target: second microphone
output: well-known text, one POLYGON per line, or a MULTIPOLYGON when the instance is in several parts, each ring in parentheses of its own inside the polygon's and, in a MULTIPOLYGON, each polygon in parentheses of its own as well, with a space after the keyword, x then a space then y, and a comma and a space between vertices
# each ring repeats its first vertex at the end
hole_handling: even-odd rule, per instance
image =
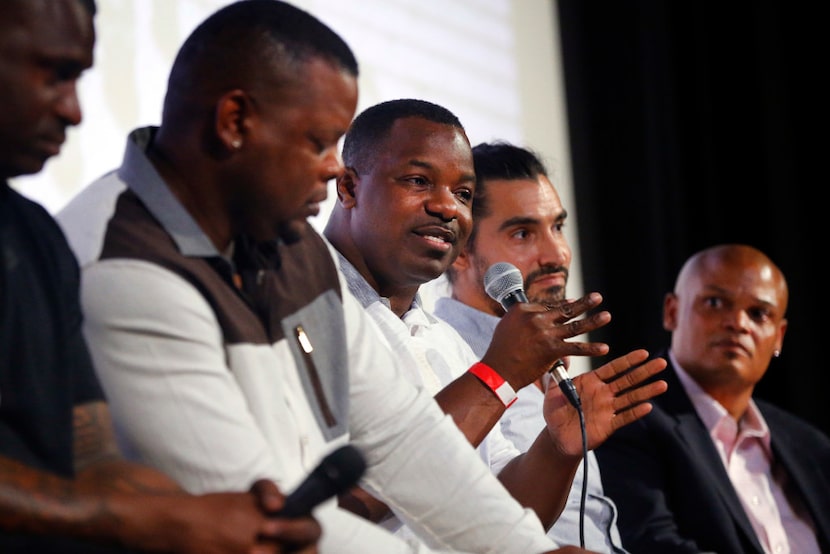
MULTIPOLYGON (((517 303, 527 303, 528 299, 524 290, 522 275, 518 268, 507 262, 497 262, 489 267, 484 276, 484 284, 485 290, 489 296, 501 304, 505 311, 517 303)), ((573 406, 579 410, 581 401, 574 385, 568 375, 563 360, 557 360, 549 371, 552 377, 573 406)))

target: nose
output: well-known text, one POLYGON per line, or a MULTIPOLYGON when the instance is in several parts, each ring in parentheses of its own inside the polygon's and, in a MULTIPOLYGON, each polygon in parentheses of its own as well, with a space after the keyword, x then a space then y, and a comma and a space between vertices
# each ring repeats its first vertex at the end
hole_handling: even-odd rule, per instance
POLYGON ((554 229, 548 229, 543 235, 539 245, 539 259, 541 266, 568 266, 571 258, 571 250, 564 236, 560 230, 554 229))
POLYGON ((452 221, 458 217, 458 200, 453 192, 450 188, 443 186, 437 186, 430 189, 429 193, 425 202, 425 210, 430 214, 439 217, 445 221, 452 221))
POLYGON ((748 324, 751 320, 749 315, 745 310, 739 309, 733 309, 731 310, 727 310, 724 317, 725 325, 730 328, 738 330, 744 330, 748 328, 748 324))
POLYGON ((80 124, 82 120, 82 112, 77 92, 77 80, 68 80, 60 88, 59 96, 56 103, 56 111, 59 116, 70 125, 76 126, 80 124))
POLYGON ((324 181, 328 181, 339 178, 344 171, 344 166, 336 147, 328 150, 323 159, 321 165, 323 175, 322 176, 324 181))

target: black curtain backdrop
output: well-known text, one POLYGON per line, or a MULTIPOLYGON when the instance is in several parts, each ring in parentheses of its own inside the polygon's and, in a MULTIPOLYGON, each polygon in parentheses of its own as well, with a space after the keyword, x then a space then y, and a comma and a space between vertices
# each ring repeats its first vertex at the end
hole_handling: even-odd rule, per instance
POLYGON ((830 406, 824 389, 829 313, 826 287, 827 215, 823 205, 827 170, 825 110, 830 28, 816 6, 787 2, 692 2, 633 0, 606 1, 558 0, 558 10, 564 65, 580 245, 586 291, 600 290, 613 317, 611 324, 591 337, 609 343, 615 356, 641 346, 653 350, 667 344, 668 336, 661 326, 662 301, 683 261, 696 250, 721 242, 745 242, 763 250, 784 270, 790 288, 789 327, 782 352, 756 390, 759 395, 807 419, 830 434, 830 406))

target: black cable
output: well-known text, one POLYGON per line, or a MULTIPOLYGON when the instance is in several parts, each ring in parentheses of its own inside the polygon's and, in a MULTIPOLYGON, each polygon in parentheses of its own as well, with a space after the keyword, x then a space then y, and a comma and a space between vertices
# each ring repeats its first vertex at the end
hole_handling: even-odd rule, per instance
POLYGON ((581 400, 572 381, 567 374, 564 362, 560 359, 554 363, 549 372, 565 396, 578 412, 581 430, 583 451, 582 461, 583 467, 583 478, 581 494, 579 523, 580 543, 581 548, 585 549, 584 532, 585 506, 587 494, 588 469, 587 460, 587 434, 584 414, 581 405, 581 400))
POLYGON ((585 507, 587 492, 588 472, 587 449, 587 440, 585 418, 580 405, 577 409, 579 416, 581 428, 583 449, 582 466, 583 464, 583 477, 581 493, 579 520, 580 548, 585 548, 584 528, 585 507))

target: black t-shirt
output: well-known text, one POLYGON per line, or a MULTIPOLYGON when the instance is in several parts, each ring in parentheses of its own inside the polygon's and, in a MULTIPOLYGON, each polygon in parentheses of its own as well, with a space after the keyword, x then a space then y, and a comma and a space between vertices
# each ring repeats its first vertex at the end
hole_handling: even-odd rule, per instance
MULTIPOLYGON (((72 409, 77 404, 104 398, 81 332, 82 318, 79 299, 79 268, 60 228, 44 208, 19 194, 4 183, 0 183, 0 455, 69 479, 74 475, 73 460, 72 409)), ((64 553, 73 552, 99 552, 97 547, 77 544, 72 541, 13 535, 0 531, 0 552, 64 553)))

